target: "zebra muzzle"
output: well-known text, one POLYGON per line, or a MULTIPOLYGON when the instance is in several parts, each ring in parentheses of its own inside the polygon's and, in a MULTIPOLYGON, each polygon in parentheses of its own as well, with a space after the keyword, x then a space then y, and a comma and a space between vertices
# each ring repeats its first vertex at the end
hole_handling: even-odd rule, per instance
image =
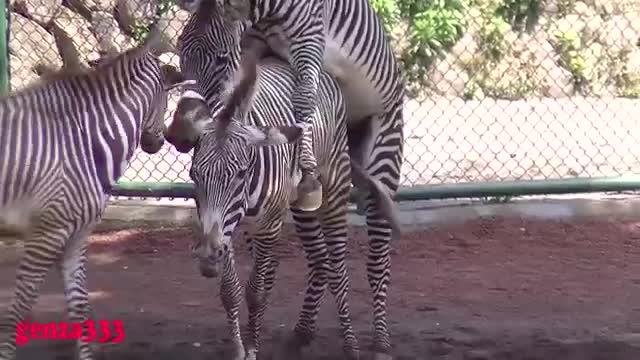
POLYGON ((216 277, 220 274, 221 265, 225 252, 222 248, 218 249, 212 249, 208 250, 212 253, 202 253, 198 256, 199 260, 199 267, 201 275, 205 277, 210 278, 216 277))
POLYGON ((200 260, 200 267, 199 265, 201 275, 207 278, 211 278, 218 277, 220 272, 221 265, 221 261, 217 261, 213 262, 208 259, 204 259, 200 260))

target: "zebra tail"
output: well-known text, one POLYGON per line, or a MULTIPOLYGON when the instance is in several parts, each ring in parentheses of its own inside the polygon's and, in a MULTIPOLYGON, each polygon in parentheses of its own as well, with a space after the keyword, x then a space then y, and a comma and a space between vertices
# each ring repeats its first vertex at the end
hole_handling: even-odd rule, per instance
POLYGON ((351 159, 351 175, 353 184, 360 189, 370 192, 376 200, 376 204, 381 215, 390 223, 394 237, 400 237, 402 233, 401 228, 401 224, 396 204, 388 192, 384 189, 382 184, 371 176, 363 169, 361 165, 351 159))

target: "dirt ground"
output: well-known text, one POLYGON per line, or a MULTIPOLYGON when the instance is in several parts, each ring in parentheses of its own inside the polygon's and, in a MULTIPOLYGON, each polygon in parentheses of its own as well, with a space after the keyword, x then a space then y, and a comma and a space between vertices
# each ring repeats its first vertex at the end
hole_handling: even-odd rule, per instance
MULTIPOLYGON (((465 223, 414 229, 394 244, 392 283, 389 299, 389 318, 397 360, 420 359, 501 360, 505 359, 542 360, 640 359, 640 221, 623 220, 536 221, 517 219, 486 219, 465 223)), ((226 359, 227 329, 218 294, 218 281, 201 278, 188 249, 194 235, 191 228, 138 224, 136 228, 121 229, 117 226, 105 226, 91 238, 89 285, 97 319, 123 320, 126 340, 118 344, 99 345, 100 358, 129 360, 136 359, 226 359)), ((305 271, 301 248, 291 229, 287 228, 287 235, 278 250, 281 261, 272 300, 265 319, 262 359, 269 359, 294 324, 301 305, 305 271)), ((365 280, 366 235, 363 228, 351 228, 352 242, 349 260, 352 283, 350 304, 366 360, 371 337, 370 291, 365 280)), ((304 360, 341 359, 341 344, 333 299, 327 291, 320 317, 318 338, 304 352, 304 360)), ((60 277, 54 272, 47 281, 32 318, 36 322, 64 321, 64 304, 60 277)), ((19 348, 18 359, 72 359, 72 343, 61 340, 33 340, 27 345, 19 348)), ((11 248, 5 248, 0 266, 0 306, 6 305, 12 290, 16 261, 11 248)), ((250 265, 244 243, 237 242, 241 278, 246 279, 250 265)), ((247 316, 243 306, 243 323, 247 316)))

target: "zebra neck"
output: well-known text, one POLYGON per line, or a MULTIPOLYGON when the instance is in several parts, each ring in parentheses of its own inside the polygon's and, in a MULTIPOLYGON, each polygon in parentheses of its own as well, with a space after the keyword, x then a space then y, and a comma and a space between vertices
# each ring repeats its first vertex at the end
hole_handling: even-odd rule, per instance
POLYGON ((96 173, 105 193, 110 193, 113 187, 126 170, 135 150, 139 144, 141 121, 146 100, 141 96, 132 95, 125 101, 110 100, 97 101, 94 108, 100 115, 86 123, 91 143, 91 147, 96 173))
POLYGON ((292 177, 292 167, 297 163, 291 161, 294 151, 293 145, 281 145, 277 146, 267 146, 253 149, 252 157, 253 161, 247 186, 247 215, 257 216, 260 210, 269 206, 274 203, 275 199, 277 203, 288 199, 292 184, 296 182, 296 170, 293 171, 294 175, 292 177))

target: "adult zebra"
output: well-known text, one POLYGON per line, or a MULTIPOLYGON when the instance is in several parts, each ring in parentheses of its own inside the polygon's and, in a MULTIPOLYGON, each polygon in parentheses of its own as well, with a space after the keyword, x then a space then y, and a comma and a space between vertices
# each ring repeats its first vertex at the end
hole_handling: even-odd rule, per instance
MULTIPOLYGON (((0 99, 0 230, 24 241, 24 254, 18 266, 13 299, 0 325, 0 360, 14 359, 16 348, 16 327, 30 311, 38 296, 38 290, 49 270, 56 264, 63 277, 69 320, 79 324, 88 319, 89 305, 85 273, 87 237, 102 215, 113 186, 124 171, 139 144, 150 155, 159 151, 164 142, 164 117, 167 106, 167 91, 185 82, 173 66, 161 65, 153 51, 161 34, 155 27, 144 43, 116 56, 105 59, 92 70, 67 71, 55 74, 46 81, 0 99)), ((77 355, 80 360, 94 359, 89 343, 79 339, 77 343, 77 355)))
MULTIPOLYGON (((279 239, 288 207, 296 202, 295 188, 301 177, 296 161, 295 146, 286 146, 302 138, 302 129, 296 126, 288 98, 294 91, 294 74, 284 62, 274 58, 262 59, 259 80, 257 74, 258 61, 256 54, 244 53, 242 63, 240 81, 228 98, 224 98, 214 107, 213 116, 209 115, 204 99, 195 97, 177 109, 165 136, 180 152, 194 151, 190 172, 195 187, 197 211, 204 236, 196 242, 194 249, 203 277, 215 277, 222 271, 221 298, 226 311, 235 352, 234 359, 253 360, 258 356, 262 320, 273 285, 278 261, 272 249, 279 239), (241 289, 234 260, 232 237, 237 226, 242 221, 248 226, 254 263, 246 294, 249 313, 249 338, 245 343, 241 340, 238 315, 241 289)), ((352 173, 348 150, 344 101, 337 84, 329 74, 323 73, 320 78, 318 110, 313 116, 313 146, 325 192, 322 207, 316 212, 310 212, 291 206, 298 234, 301 238, 310 270, 306 294, 292 349, 297 352, 302 344, 311 341, 322 296, 328 283, 336 301, 344 339, 345 353, 349 359, 359 359, 359 347, 353 329, 348 303, 349 278, 345 261, 347 249, 347 230, 346 213, 352 173)), ((393 201, 357 164, 353 164, 358 183, 373 192, 378 204, 386 205, 385 210, 392 211, 393 201)))
MULTIPOLYGON (((252 46, 263 48, 266 43, 270 52, 290 62, 297 79, 296 91, 292 94, 294 107, 308 110, 314 108, 317 77, 322 67, 336 79, 344 96, 346 104, 350 156, 392 197, 398 189, 403 158, 403 132, 404 82, 401 71, 384 31, 381 21, 366 0, 179 0, 179 5, 194 13, 179 38, 180 52, 188 58, 181 61, 181 69, 186 76, 198 79, 199 85, 184 93, 179 103, 195 101, 194 97, 201 96, 212 105, 218 98, 217 92, 224 87, 224 83, 240 58, 240 47, 247 49, 252 46), (225 21, 211 19, 224 16, 225 21), (234 18, 248 20, 234 22, 234 18), (219 10, 222 1, 224 10, 219 10)), ((390 246, 392 235, 391 224, 377 211, 374 198, 369 196, 366 211, 369 241, 369 252, 367 264, 368 281, 373 293, 374 321, 374 349, 377 359, 390 359, 391 344, 386 315, 387 288, 390 282, 391 270, 390 246)), ((308 137, 305 135, 300 163, 311 157, 308 137)), ((302 181, 298 196, 305 200, 305 189, 319 188, 302 181)), ((319 205, 311 196, 303 202, 303 208, 311 209, 319 205)))
MULTIPOLYGON (((180 66, 185 78, 198 79, 197 85, 184 92, 178 104, 167 138, 180 152, 188 152, 198 140, 204 124, 211 121, 210 108, 219 111, 227 85, 235 82, 229 80, 239 65, 241 51, 239 42, 232 39, 240 36, 246 27, 241 23, 227 20, 214 12, 202 10, 192 15, 179 38, 180 66)), ((271 104, 272 108, 269 112, 265 112, 268 108, 258 106, 252 116, 261 119, 273 119, 268 121, 283 121, 287 118, 292 106, 288 98, 282 96, 294 93, 295 76, 289 67, 284 67, 270 56, 268 64, 263 66, 263 74, 283 73, 279 75, 268 75, 275 82, 259 81, 260 87, 265 93, 257 93, 264 98, 256 103, 271 104)), ((393 218, 394 211, 391 199, 383 184, 369 176, 356 162, 352 162, 353 170, 351 174, 357 186, 366 190, 371 190, 369 220, 375 224, 397 224, 397 220, 393 218)), ((305 296, 305 305, 294 331, 296 343, 303 345, 311 341, 314 330, 319 301, 323 293, 313 286, 313 268, 305 296)), ((330 93, 321 98, 321 103, 330 104, 336 101, 340 102, 330 106, 337 106, 345 100, 340 92, 330 93)), ((245 49, 248 54, 262 54, 265 49, 258 49, 261 42, 245 49)), ((303 225, 307 220, 297 207, 294 216, 303 225)), ((312 219, 310 227, 304 226, 307 232, 321 231, 315 229, 314 214, 307 215, 312 219)), ((320 78, 330 86, 335 86, 335 79, 329 80, 324 72, 320 78)), ((326 121, 333 122, 334 114, 325 112, 326 121)), ((326 125, 313 124, 322 131, 326 125)), ((369 271, 376 271, 369 262, 369 271)), ((349 181, 348 174, 344 174, 344 180, 349 181)), ((295 161, 290 165, 297 169, 295 161)), ((259 186, 253 182, 251 186, 259 186)), ((321 150, 313 148, 317 152, 321 150)))

